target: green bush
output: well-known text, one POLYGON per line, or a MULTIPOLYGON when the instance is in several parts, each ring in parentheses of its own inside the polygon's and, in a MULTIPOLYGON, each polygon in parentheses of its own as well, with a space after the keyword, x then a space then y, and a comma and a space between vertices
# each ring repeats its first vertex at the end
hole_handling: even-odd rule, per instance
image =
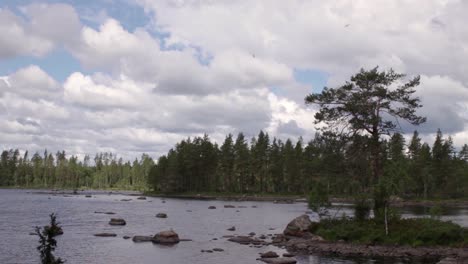
POLYGON ((371 219, 362 221, 358 221, 346 219, 330 219, 322 220, 316 228, 315 233, 330 241, 334 241, 343 240, 348 242, 368 244, 404 245, 417 246, 433 246, 437 245, 452 246, 468 245, 468 230, 454 223, 441 221, 435 219, 421 218, 419 219, 401 219, 395 220, 389 223, 389 234, 385 235, 385 229, 381 222, 371 219))

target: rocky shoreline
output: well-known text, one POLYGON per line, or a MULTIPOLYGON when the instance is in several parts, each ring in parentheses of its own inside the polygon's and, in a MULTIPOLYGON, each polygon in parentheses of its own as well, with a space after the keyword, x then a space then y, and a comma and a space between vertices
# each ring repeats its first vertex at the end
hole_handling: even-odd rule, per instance
POLYGON ((309 232, 308 228, 312 223, 307 215, 303 215, 290 222, 282 234, 276 235, 273 241, 273 245, 286 248, 290 252, 296 254, 316 254, 349 257, 388 257, 395 258, 416 260, 424 262, 437 262, 449 264, 468 263, 468 247, 459 248, 449 247, 421 247, 382 245, 368 245, 343 242, 334 242, 326 241, 322 238, 309 232))
POLYGON ((320 241, 301 238, 290 238, 276 244, 277 246, 284 247, 290 252, 297 254, 315 254, 339 256, 350 257, 388 257, 406 259, 414 259, 422 261, 436 261, 447 258, 451 258, 456 260, 460 263, 468 263, 468 248, 429 247, 390 246, 376 245, 364 245, 341 242, 336 242, 320 241))

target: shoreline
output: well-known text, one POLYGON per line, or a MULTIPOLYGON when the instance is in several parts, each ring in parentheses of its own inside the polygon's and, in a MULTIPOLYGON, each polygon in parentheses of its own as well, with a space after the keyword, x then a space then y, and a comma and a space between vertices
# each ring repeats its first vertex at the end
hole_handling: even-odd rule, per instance
MULTIPOLYGON (((166 194, 135 190, 114 188, 106 189, 77 189, 77 193, 75 193, 73 188, 53 188, 31 187, 26 188, 20 187, 0 187, 0 189, 11 190, 29 190, 32 192, 44 194, 79 194, 106 193, 120 194, 134 196, 139 195, 152 197, 180 199, 197 200, 209 200, 232 201, 259 201, 283 203, 307 203, 307 198, 303 195, 285 195, 263 194, 230 194, 216 193, 212 194, 202 193, 198 194, 188 193, 182 193, 166 194)), ((434 206, 451 207, 468 207, 468 200, 463 199, 455 200, 396 200, 391 202, 391 205, 395 207, 416 206, 430 207, 434 206)), ((354 201, 352 198, 335 198, 330 198, 331 203, 343 203, 352 205, 354 201)))
POLYGON ((388 245, 373 245, 357 244, 342 242, 319 241, 300 238, 290 238, 289 240, 278 243, 277 246, 284 247, 291 253, 307 255, 317 254, 331 256, 354 257, 374 257, 383 258, 387 257, 403 259, 412 259, 424 261, 424 260, 437 262, 441 260, 450 258, 456 260, 454 263, 468 263, 468 247, 427 247, 423 246, 419 247, 388 245))

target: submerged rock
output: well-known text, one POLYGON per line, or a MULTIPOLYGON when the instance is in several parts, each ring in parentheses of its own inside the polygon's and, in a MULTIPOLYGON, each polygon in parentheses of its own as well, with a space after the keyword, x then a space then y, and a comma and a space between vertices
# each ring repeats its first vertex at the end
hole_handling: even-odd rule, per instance
POLYGON ((153 239, 153 237, 151 236, 134 236, 132 239, 133 242, 151 242, 153 239))
POLYGON ((94 236, 99 237, 114 237, 118 236, 114 233, 96 233, 98 234, 94 234, 94 236))
POLYGON ((157 216, 155 217, 160 218, 167 218, 167 214, 165 213, 159 213, 155 215, 157 216))
POLYGON ((308 215, 302 215, 292 220, 287 226, 283 232, 284 235, 291 236, 295 236, 299 237, 303 236, 303 234, 309 231, 309 227, 312 223, 308 215))
POLYGON ((257 245, 266 243, 264 242, 266 241, 256 239, 248 236, 235 236, 230 238, 227 240, 233 242, 246 245, 248 244, 252 244, 257 245))
POLYGON ((261 258, 278 258, 279 256, 276 252, 270 251, 264 253, 260 253, 261 258))
POLYGON ((296 259, 288 257, 281 257, 279 258, 261 258, 260 260, 266 263, 273 264, 293 264, 297 263, 296 259))
POLYGON ((116 213, 112 212, 108 212, 96 211, 93 213, 100 214, 104 214, 113 215, 116 213))
POLYGON ((109 222, 110 225, 126 225, 126 221, 124 219, 120 218, 111 218, 111 220, 109 222))
POLYGON ((168 230, 170 231, 163 231, 158 233, 154 236, 152 241, 155 243, 168 244, 172 244, 179 243, 180 240, 178 234, 172 230, 168 230))

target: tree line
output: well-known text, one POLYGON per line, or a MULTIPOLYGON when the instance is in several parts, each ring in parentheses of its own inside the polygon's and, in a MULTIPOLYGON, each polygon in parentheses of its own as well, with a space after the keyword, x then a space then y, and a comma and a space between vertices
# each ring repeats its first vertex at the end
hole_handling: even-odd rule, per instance
MULTIPOLYGON (((306 144, 301 138, 295 142, 289 139, 283 141, 276 138, 270 139, 269 135, 262 131, 249 142, 241 132, 234 138, 232 134, 227 135, 221 146, 211 141, 208 136, 191 138, 181 141, 165 155, 160 157, 149 173, 149 185, 156 191, 168 193, 193 192, 262 193, 307 194, 315 186, 319 184, 325 188, 330 195, 339 196, 351 196, 362 192, 372 185, 371 178, 372 168, 369 164, 372 154, 368 147, 366 138, 358 135, 349 140, 324 133, 318 134, 306 144)), ((391 186, 392 194, 408 198, 461 198, 468 192, 468 145, 465 145, 456 153, 451 137, 444 138, 440 129, 432 145, 423 143, 416 130, 408 143, 401 134, 396 133, 381 142, 383 170, 383 179, 391 186)))
MULTIPOLYGON (((36 152, 30 157, 27 151, 20 155, 20 150, 3 150, 0 159, 0 186, 24 187, 71 188, 99 188, 150 189, 165 193, 200 192, 306 194, 317 184, 325 187, 328 194, 335 196, 351 196, 360 193, 372 184, 369 179, 371 174, 370 160, 371 154, 364 137, 356 136, 351 140, 323 133, 317 133, 313 139, 306 143, 300 138, 296 141, 272 138, 262 131, 256 136, 249 140, 241 132, 235 137, 229 133, 220 146, 207 136, 190 138, 183 140, 156 161, 146 154, 132 162, 126 161, 111 153, 97 153, 92 161, 88 154, 81 159, 73 155, 67 156, 64 150, 54 154, 45 151, 42 155, 36 152)), ((391 185, 394 195, 410 198, 456 198, 465 197, 468 192, 468 144, 464 145, 459 151, 455 151, 451 137, 444 137, 439 129, 432 144, 424 143, 416 130, 408 143, 401 134, 397 133, 381 142, 384 178, 391 185)))
POLYGON ((140 159, 136 159, 132 162, 126 161, 114 154, 110 153, 97 153, 92 161, 88 154, 81 159, 74 155, 68 156, 65 151, 59 151, 54 154, 50 153, 46 150, 42 155, 36 151, 30 158, 28 150, 21 155, 19 149, 11 149, 2 151, 0 159, 0 186, 8 187, 45 188, 95 188, 99 189, 108 188, 137 189, 142 189, 146 188, 148 175, 151 168, 154 164, 153 159, 146 154, 143 154, 140 159))

